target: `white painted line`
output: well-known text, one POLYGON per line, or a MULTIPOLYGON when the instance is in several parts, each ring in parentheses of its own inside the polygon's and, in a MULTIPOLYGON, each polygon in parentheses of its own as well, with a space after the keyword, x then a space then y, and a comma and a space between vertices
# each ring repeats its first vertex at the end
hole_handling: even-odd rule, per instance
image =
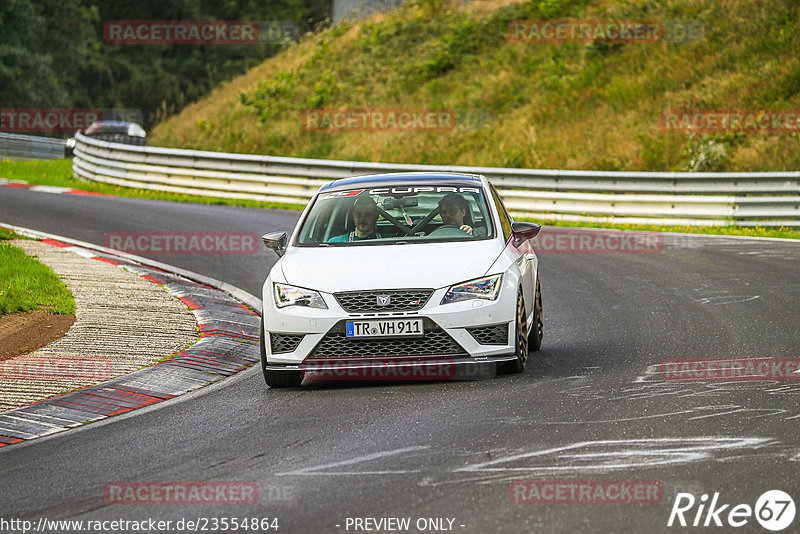
POLYGON ((699 304, 720 304, 720 305, 746 302, 760 298, 760 295, 750 296, 735 296, 732 295, 728 296, 704 297, 697 299, 692 299, 699 304))
POLYGON ((70 246, 72 247, 64 247, 63 249, 74 253, 85 258, 89 258, 89 259, 97 257, 97 253, 82 247, 70 246))
POLYGON ((12 437, 15 439, 23 439, 28 440, 32 438, 36 437, 36 435, 21 431, 22 430, 15 430, 4 427, 0 424, 0 434, 6 436, 12 437), (26 438, 16 438, 15 435, 17 434, 22 434, 28 436, 30 436, 26 438))
POLYGON ((690 409, 671 412, 623 418, 618 418, 602 420, 589 420, 561 421, 539 421, 540 424, 547 425, 575 425, 598 424, 618 423, 628 421, 634 421, 657 418, 667 417, 681 415, 685 415, 695 412, 694 408, 690 409))
MULTIPOLYGON (((429 446, 412 446, 392 450, 373 453, 347 460, 299 469, 294 471, 279 473, 276 474, 282 476, 305 475, 323 475, 346 474, 362 474, 359 472, 348 472, 320 473, 319 470, 343 466, 351 465, 410 452, 429 449, 429 446)), ((401 474, 417 472, 420 471, 381 471, 380 474, 390 474, 394 473, 401 474)))
POLYGON ((750 410, 737 406, 730 410, 722 412, 714 413, 692 417, 687 420, 691 421, 720 416, 733 414, 743 412, 749 411, 750 410))
POLYGON ((41 434, 37 434, 37 436, 49 434, 59 432, 64 430, 63 426, 55 425, 51 423, 39 420, 15 417, 15 413, 11 412, 3 415, 10 419, 18 421, 24 423, 40 425, 44 427, 50 427, 50 429, 41 434))
POLYGON ((663 364, 654 364, 648 366, 644 374, 637 377, 633 382, 636 383, 649 382, 648 378, 654 375, 658 375, 658 368, 663 364))
POLYGON ((72 190, 69 188, 60 187, 56 186, 40 185, 36 185, 29 188, 28 190, 33 191, 49 193, 62 194, 72 190))
POLYGON ((477 472, 488 473, 519 472, 536 473, 596 471, 604 471, 678 464, 713 459, 715 451, 743 448, 753 448, 769 444, 771 440, 764 438, 743 437, 739 438, 715 437, 699 437, 695 438, 669 438, 618 440, 607 440, 580 442, 564 446, 521 453, 485 462, 478 463, 455 469, 454 472, 477 472), (530 458, 547 457, 542 459, 542 463, 520 467, 501 467, 497 465, 530 458))

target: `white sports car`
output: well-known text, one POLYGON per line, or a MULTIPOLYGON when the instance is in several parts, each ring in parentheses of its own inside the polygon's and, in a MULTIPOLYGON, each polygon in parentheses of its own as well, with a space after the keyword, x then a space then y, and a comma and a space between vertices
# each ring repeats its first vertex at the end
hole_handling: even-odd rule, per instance
POLYGON ((493 186, 483 176, 451 173, 402 173, 364 176, 339 180, 323 185, 308 204, 290 239, 285 231, 267 234, 261 239, 280 256, 262 287, 261 362, 266 383, 271 387, 298 387, 306 376, 334 376, 342 378, 406 378, 454 377, 449 371, 488 366, 503 373, 523 372, 529 350, 539 350, 543 336, 543 320, 537 261, 531 242, 541 226, 512 220, 493 186))

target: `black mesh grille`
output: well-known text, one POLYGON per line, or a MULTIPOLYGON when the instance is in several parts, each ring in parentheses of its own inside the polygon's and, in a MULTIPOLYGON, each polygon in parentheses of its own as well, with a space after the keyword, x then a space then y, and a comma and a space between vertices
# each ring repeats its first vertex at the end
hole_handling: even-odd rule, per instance
POLYGON ((468 331, 477 342, 484 345, 504 345, 508 343, 508 323, 496 325, 472 328, 467 328, 468 331))
POLYGON ((319 342, 309 356, 320 358, 399 357, 424 356, 455 355, 464 355, 468 353, 448 334, 437 327, 426 329, 423 337, 368 339, 359 339, 347 338, 344 332, 339 330, 335 327, 319 342))
POLYGON ((334 293, 335 297, 344 310, 350 313, 385 312, 396 311, 413 311, 421 309, 430 297, 433 291, 432 289, 404 289, 402 290, 381 290, 334 293), (389 305, 382 306, 378 305, 378 296, 391 298, 389 305))
POLYGON ((294 352, 305 335, 278 334, 276 333, 270 333, 270 339, 271 351, 273 354, 282 353, 294 352))

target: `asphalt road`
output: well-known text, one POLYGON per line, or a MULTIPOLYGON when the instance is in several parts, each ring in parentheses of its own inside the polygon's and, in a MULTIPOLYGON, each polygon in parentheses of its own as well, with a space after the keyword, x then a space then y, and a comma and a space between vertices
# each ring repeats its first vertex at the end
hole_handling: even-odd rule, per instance
MULTIPOLYGON (((676 493, 719 494, 718 505, 731 505, 719 517, 724 523, 731 508, 741 503, 753 506, 763 492, 777 488, 800 500, 800 381, 680 382, 662 379, 652 367, 667 358, 797 358, 800 341, 800 243, 694 237, 668 245, 656 254, 541 254, 540 263, 545 316, 544 344, 522 375, 466 382, 361 384, 315 383, 298 390, 268 390, 256 368, 201 391, 132 414, 0 451, 0 518, 97 519, 278 518, 281 533, 358 532, 347 518, 410 517, 410 532, 417 532, 419 518, 452 518, 452 530, 460 533, 696 531, 667 524, 676 493), (108 505, 103 490, 112 481, 256 481, 260 490, 257 504, 240 506, 108 505), (518 480, 658 480, 664 489, 663 501, 653 504, 515 504, 509 499, 509 484, 518 480)), ((0 221, 101 244, 109 231, 240 231, 260 233, 292 228, 299 214, 294 212, 153 202, 118 198, 91 198, 0 188, 0 221)), ((218 278, 256 295, 275 255, 262 251, 253 255, 151 256, 158 260, 218 278)), ((738 532, 767 532, 751 517, 738 532)), ((684 514, 690 525, 698 509, 697 504, 684 514)), ((798 518, 785 532, 800 531, 798 518)), ((728 525, 703 531, 731 531, 728 525)))

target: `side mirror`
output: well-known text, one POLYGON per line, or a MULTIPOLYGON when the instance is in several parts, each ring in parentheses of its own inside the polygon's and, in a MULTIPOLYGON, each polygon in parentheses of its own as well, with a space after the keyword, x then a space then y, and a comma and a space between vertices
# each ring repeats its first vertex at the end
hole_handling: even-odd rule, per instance
POLYGON ((284 231, 280 232, 275 232, 262 235, 261 240, 267 248, 274 250, 279 257, 285 253, 288 237, 287 232, 284 231))
POLYGON ((514 246, 518 248, 524 242, 536 237, 542 228, 539 224, 524 222, 512 222, 512 237, 514 246))

